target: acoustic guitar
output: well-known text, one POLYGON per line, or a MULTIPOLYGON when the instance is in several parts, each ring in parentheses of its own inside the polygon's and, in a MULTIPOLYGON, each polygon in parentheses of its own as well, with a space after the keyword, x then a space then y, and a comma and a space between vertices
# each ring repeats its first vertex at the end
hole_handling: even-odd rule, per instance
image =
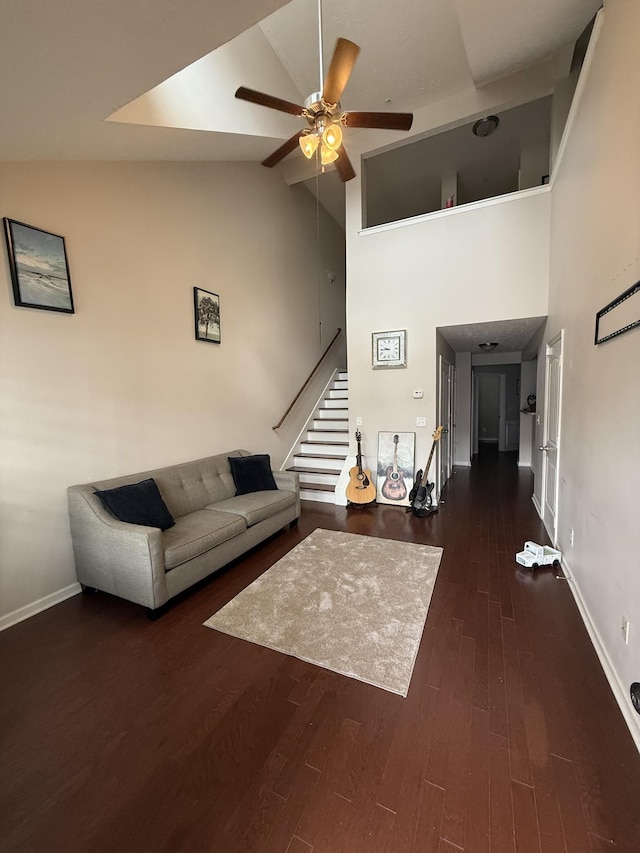
POLYGON ((437 506, 433 507, 432 491, 434 487, 434 483, 428 483, 428 474, 432 461, 436 445, 442 436, 443 427, 439 425, 432 435, 433 442, 429 457, 426 465, 424 471, 419 470, 416 476, 415 484, 410 493, 410 509, 417 517, 425 517, 438 511, 437 506))
POLYGON ((397 458, 397 453, 399 437, 396 433, 393 438, 394 446, 394 451, 393 464, 386 469, 386 478, 381 488, 382 493, 387 500, 399 501, 403 500, 407 494, 407 488, 404 479, 404 475, 402 471, 398 469, 397 458))
POLYGON ((349 470, 350 480, 346 488, 346 495, 349 502, 355 504, 366 504, 371 503, 375 500, 376 494, 376 488, 371 479, 371 474, 369 470, 364 469, 362 465, 361 442, 361 435, 360 431, 356 431, 355 435, 357 443, 357 450, 356 465, 349 470))

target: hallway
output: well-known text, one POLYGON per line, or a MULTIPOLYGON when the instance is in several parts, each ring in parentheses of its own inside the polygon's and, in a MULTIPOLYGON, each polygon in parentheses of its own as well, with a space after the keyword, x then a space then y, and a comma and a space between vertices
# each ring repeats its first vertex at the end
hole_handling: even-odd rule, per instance
POLYGON ((445 489, 439 514, 421 520, 392 505, 358 510, 304 501, 299 527, 284 532, 179 600, 158 622, 149 622, 141 608, 106 595, 77 596, 0 634, 2 763, 0 774, 1 851, 145 852, 394 853, 577 853, 640 850, 640 759, 591 645, 567 584, 548 568, 532 573, 515 565, 514 556, 526 539, 547 542, 531 501, 532 472, 517 467, 513 453, 481 452, 470 469, 457 468, 445 489), (317 527, 443 546, 444 554, 407 699, 202 627, 202 622, 317 527))

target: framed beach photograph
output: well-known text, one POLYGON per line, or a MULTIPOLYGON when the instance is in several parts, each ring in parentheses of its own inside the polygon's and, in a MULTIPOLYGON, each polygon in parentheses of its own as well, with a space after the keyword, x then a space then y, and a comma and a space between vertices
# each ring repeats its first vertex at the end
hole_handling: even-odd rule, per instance
POLYGON ((195 335, 196 340, 208 341, 219 344, 221 340, 220 327, 220 300, 219 295, 194 286, 194 301, 195 335))
POLYGON ((32 226, 4 217, 4 222, 15 305, 65 313, 74 313, 73 298, 64 238, 32 226))
POLYGON ((409 495, 414 482, 415 442, 415 433, 403 432, 398 433, 388 432, 378 432, 378 458, 376 475, 377 495, 376 500, 381 503, 409 506, 409 495))

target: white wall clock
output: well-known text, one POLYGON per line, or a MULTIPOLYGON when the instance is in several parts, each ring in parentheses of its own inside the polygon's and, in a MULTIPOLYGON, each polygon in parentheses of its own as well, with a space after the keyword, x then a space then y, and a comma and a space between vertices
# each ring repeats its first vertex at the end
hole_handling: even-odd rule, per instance
POLYGON ((406 355, 406 330, 395 330, 397 331, 378 332, 372 333, 372 365, 374 369, 385 368, 403 368, 407 366, 406 355))

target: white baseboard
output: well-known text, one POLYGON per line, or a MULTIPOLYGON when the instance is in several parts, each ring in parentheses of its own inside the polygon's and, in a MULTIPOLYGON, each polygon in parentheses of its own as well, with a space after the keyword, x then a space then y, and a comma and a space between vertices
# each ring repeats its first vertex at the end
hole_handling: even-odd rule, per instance
POLYGON ((533 494, 532 497, 532 501, 536 510, 536 511, 541 519, 542 519, 542 510, 535 494, 533 494))
POLYGON ((68 586, 49 595, 35 601, 12 612, 0 617, 0 631, 4 630, 20 622, 81 592, 81 587, 79 583, 75 582, 68 586))
POLYGON ((569 581, 569 585, 590 638, 616 700, 619 706, 637 749, 640 753, 640 718, 633 708, 629 694, 619 677, 610 659, 600 635, 592 619, 579 587, 568 564, 563 556, 562 564, 563 570, 569 581))

